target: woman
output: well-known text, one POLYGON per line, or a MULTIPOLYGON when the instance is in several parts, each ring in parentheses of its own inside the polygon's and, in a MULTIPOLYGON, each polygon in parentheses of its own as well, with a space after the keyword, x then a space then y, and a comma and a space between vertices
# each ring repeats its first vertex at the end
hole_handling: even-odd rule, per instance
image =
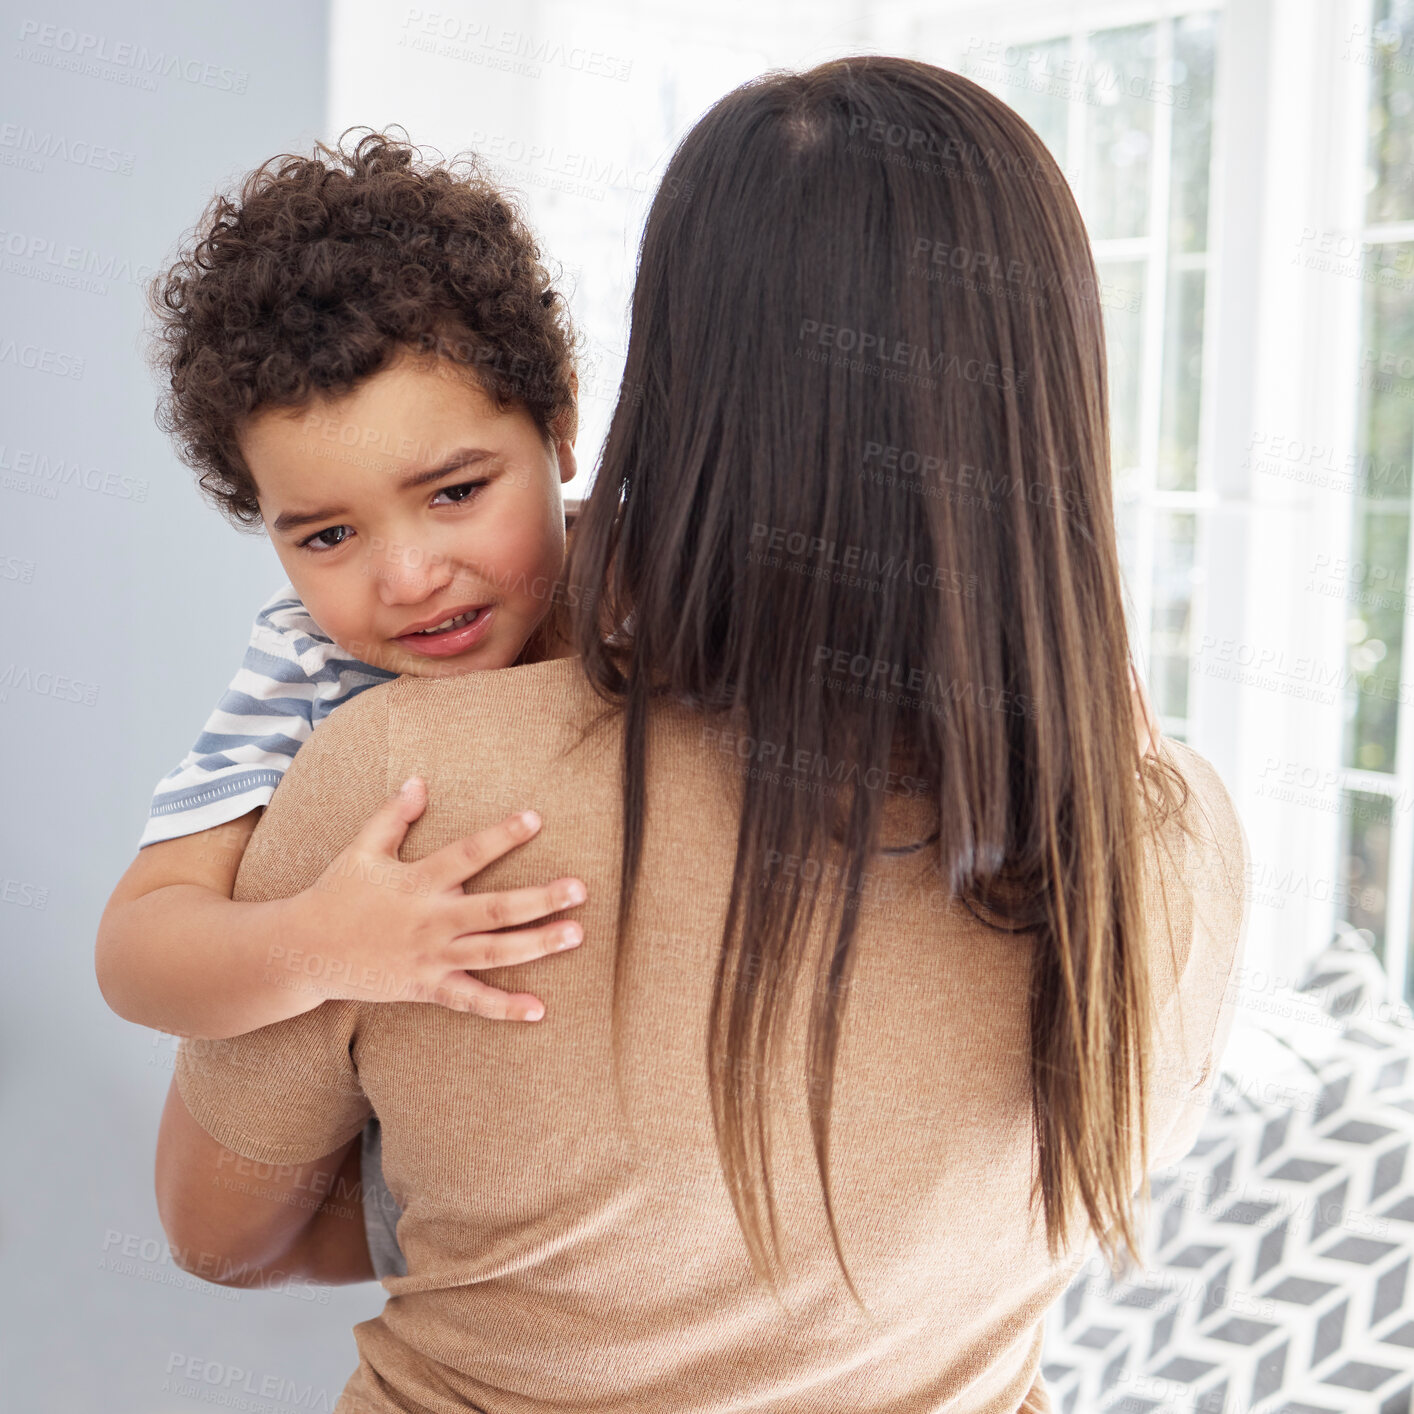
POLYGON ((317 1195, 352 1170, 357 1133, 376 1111, 407 1264, 381 1317, 357 1327, 361 1361, 339 1409, 1047 1409, 1038 1368, 1043 1314, 1072 1277, 1090 1232, 1114 1265, 1140 1255, 1135 1189, 1191 1143, 1232 1012, 1222 1004, 1240 952, 1246 839, 1217 773, 1185 745, 1137 749, 1110 493, 1103 330, 1086 234, 1062 176, 1030 127, 974 83, 919 62, 868 56, 755 80, 715 104, 674 154, 643 234, 623 390, 566 573, 578 656, 446 681, 396 681, 350 702, 303 748, 250 844, 237 896, 279 896, 314 879, 400 772, 425 776, 432 805, 407 838, 410 861, 496 817, 515 788, 534 799, 544 830, 477 880, 501 888, 572 870, 589 885, 579 952, 515 970, 548 1007, 536 1028, 498 1028, 438 1008, 339 1002, 180 1060, 158 1155, 162 1213, 174 1247, 349 1278, 367 1262, 356 1222, 310 1222, 317 1195), (243 1184, 228 1177, 246 1161, 275 1166, 243 1184))

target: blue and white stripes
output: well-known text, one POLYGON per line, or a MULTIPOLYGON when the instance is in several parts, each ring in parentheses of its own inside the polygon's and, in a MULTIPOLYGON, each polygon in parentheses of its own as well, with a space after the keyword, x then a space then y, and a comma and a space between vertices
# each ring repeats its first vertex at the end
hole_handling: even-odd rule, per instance
POLYGON ((398 676, 349 656, 319 629, 290 584, 286 584, 259 609, 240 670, 214 709, 198 739, 181 763, 158 782, 139 846, 192 834, 227 822, 269 802, 293 756, 319 723, 339 705, 365 689, 398 676))

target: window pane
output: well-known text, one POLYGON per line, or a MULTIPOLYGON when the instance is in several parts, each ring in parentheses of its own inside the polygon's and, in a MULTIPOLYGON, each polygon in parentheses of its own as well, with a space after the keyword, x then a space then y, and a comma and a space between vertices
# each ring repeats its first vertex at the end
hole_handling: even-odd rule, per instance
MULTIPOLYGON (((1414 1008, 1414 968, 1406 966, 1404 1000, 1414 1008)), ((1409 934, 1406 946, 1407 950, 1406 957, 1414 960, 1414 909, 1410 910, 1410 919, 1409 934)))
POLYGON ((1337 914, 1355 927, 1369 930, 1373 937, 1375 950, 1381 961, 1385 961, 1387 898, 1391 814, 1391 797, 1366 792, 1344 791, 1341 798, 1342 835, 1340 887, 1337 900, 1337 914))
MULTIPOLYGON (((1138 497, 1116 493, 1114 506, 1118 552, 1126 583, 1131 585, 1138 561, 1140 518, 1139 512, 1140 506, 1138 497)), ((1135 626, 1131 624, 1131 636, 1136 645, 1136 651, 1147 641, 1141 632, 1135 632, 1135 626)))
POLYGON ((1081 181, 1083 214, 1092 239, 1103 239, 1138 236, 1147 234, 1153 121, 1155 27, 1151 24, 1104 31, 1090 34, 1084 86, 1087 136, 1084 174, 1081 181))
POLYGON ((1123 485, 1128 474, 1138 468, 1140 461, 1139 434, 1141 388, 1145 261, 1102 262, 1096 266, 1106 339, 1113 472, 1123 485))
POLYGON ((1366 281, 1361 344, 1360 410, 1361 448, 1365 495, 1407 503, 1410 492, 1410 463, 1414 442, 1414 277, 1414 243, 1384 243, 1367 249, 1366 273, 1381 277, 1366 281))
MULTIPOLYGON (((1177 252, 1194 252, 1207 250, 1209 175, 1212 134, 1212 107, 1218 19, 1214 12, 1199 12, 1174 21, 1172 93, 1173 97, 1170 191, 1170 245, 1177 252)), ((1167 91, 1160 85, 1158 94, 1167 91)))
MULTIPOLYGON (((1346 725, 1343 756, 1345 765, 1376 771, 1394 771, 1405 607, 1403 594, 1371 592, 1358 583, 1352 585, 1347 631, 1347 666, 1350 678, 1346 691, 1346 725)), ((1408 572, 1409 514, 1382 504, 1362 501, 1357 509, 1356 536, 1353 562, 1364 567, 1363 581, 1404 585, 1408 572)))
POLYGON ((1371 40, 1361 56, 1368 61, 1370 77, 1370 137, 1367 176, 1369 191, 1366 218, 1372 223, 1408 219, 1414 215, 1414 124, 1409 120, 1414 109, 1414 4, 1409 0, 1373 0, 1371 40))
POLYGON ((1155 708, 1161 716, 1183 718, 1188 716, 1188 689, 1196 532, 1196 516, 1189 512, 1161 511, 1155 518, 1156 535, 1151 636, 1151 683, 1155 708))
MULTIPOLYGON (((1342 759, 1348 766, 1387 772, 1395 770, 1405 602, 1403 593, 1366 592, 1373 586, 1405 586, 1409 570, 1410 461, 1414 442, 1414 280, 1396 278, 1366 283, 1361 344, 1359 493, 1354 510, 1352 562, 1363 570, 1352 582, 1347 628, 1346 715, 1342 759)), ((1412 250, 1409 244, 1387 244, 1372 248, 1373 268, 1397 269, 1408 264, 1412 250)))
POLYGON ((1195 490, 1196 480, 1202 376, 1202 355, 1206 275, 1202 269, 1173 271, 1169 280, 1165 318, 1157 481, 1161 490, 1195 490))
POLYGON ((1071 44, 1068 36, 1051 41, 1027 45, 1005 46, 998 60, 967 55, 962 72, 990 90, 1021 115, 1036 131, 1061 167, 1066 165, 1069 95, 1074 82, 1066 76, 1071 44))

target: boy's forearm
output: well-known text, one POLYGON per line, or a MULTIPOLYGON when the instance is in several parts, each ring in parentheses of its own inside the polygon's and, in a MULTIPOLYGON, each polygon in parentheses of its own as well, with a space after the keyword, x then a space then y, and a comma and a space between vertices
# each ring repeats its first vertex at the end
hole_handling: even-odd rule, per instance
POLYGON ((98 972, 101 989, 111 1009, 129 1021, 181 1036, 218 1040, 237 1035, 310 1011, 323 997, 307 988, 302 978, 275 965, 295 937, 300 908, 295 898, 255 902, 234 900, 199 884, 171 884, 110 906, 100 927, 98 972))

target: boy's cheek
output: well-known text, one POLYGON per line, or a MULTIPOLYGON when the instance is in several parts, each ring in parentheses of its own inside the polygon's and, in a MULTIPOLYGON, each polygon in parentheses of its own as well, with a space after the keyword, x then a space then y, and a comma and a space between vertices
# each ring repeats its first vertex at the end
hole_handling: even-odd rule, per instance
POLYGON ((546 574, 557 575, 563 563, 564 550, 563 533, 549 509, 525 504, 519 515, 504 515, 482 540, 483 545, 493 548, 489 557, 483 561, 489 581, 504 599, 526 596, 535 581, 546 574))
POLYGON ((563 544, 550 537, 522 533, 499 542, 497 560, 494 566, 486 565, 488 582, 494 587, 507 628, 521 638, 520 648, 552 607, 564 560, 563 544))
POLYGON ((374 637, 368 624, 350 617, 349 604, 359 602, 352 592, 345 595, 330 592, 330 584, 301 584, 297 577, 290 575, 290 582, 315 623, 342 649, 363 661, 369 661, 368 654, 376 651, 381 640, 374 637))

